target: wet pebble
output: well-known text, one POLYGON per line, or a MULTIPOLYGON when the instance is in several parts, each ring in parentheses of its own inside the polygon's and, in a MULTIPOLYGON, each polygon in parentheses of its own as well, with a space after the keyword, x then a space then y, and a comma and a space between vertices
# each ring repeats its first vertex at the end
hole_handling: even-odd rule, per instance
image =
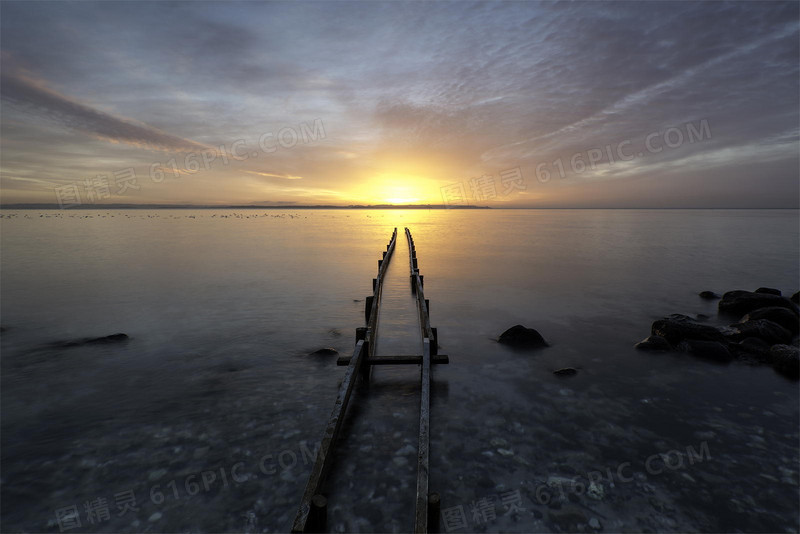
POLYGON ((595 500, 602 500, 604 497, 604 490, 602 484, 597 483, 595 482, 591 482, 588 487, 586 492, 587 496, 595 500))
POLYGON ((148 519, 149 522, 155 522, 161 519, 162 517, 162 513, 160 512, 156 512, 152 514, 148 519))
POLYGON ((417 452, 416 448, 412 445, 409 444, 396 451, 395 455, 399 456, 412 455, 416 453, 417 452))
POLYGON ((150 472, 148 476, 148 480, 151 482, 155 482, 156 481, 163 477, 167 473, 166 469, 157 469, 157 470, 150 472))

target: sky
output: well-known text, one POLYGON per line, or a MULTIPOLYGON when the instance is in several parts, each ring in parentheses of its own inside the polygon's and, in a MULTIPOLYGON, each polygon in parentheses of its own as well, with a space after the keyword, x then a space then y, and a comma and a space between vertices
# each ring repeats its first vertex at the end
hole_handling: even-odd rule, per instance
POLYGON ((0 1, 0 201, 4 203, 45 203, 71 207, 99 204, 294 205, 408 204, 485 205, 494 207, 797 208, 800 203, 800 4, 796 2, 491 2, 243 2, 16 2, 0 1))

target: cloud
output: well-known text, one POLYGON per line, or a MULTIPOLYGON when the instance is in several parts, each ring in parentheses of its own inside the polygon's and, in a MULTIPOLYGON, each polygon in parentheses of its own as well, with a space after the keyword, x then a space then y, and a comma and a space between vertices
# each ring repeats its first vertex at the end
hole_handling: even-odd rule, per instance
POLYGON ((122 143, 146 149, 173 152, 186 152, 212 150, 210 146, 169 134, 145 124, 137 123, 131 119, 117 117, 76 101, 53 90, 19 70, 8 72, 4 70, 0 75, 0 94, 5 101, 27 112, 44 117, 67 128, 85 133, 93 137, 113 143, 122 143))
POLYGON ((35 77, 3 58, 3 172, 19 187, 42 188, 40 180, 63 181, 134 165, 145 176, 153 164, 170 158, 129 146, 168 151, 196 151, 244 139, 253 149, 261 135, 319 119, 325 123, 326 138, 260 155, 258 161, 233 162, 191 176, 193 187, 170 189, 166 182, 141 192, 154 202, 171 195, 171 200, 246 199, 267 193, 272 201, 340 194, 344 203, 382 190, 392 180, 407 176, 420 177, 419 184, 445 184, 519 167, 532 188, 528 204, 585 199, 588 206, 601 184, 608 188, 604 206, 634 194, 644 201, 660 194, 683 175, 687 199, 696 191, 698 205, 722 192, 725 173, 742 177, 740 192, 750 187, 757 205, 781 204, 796 198, 796 188, 785 185, 798 174, 791 148, 798 146, 798 4, 794 2, 613 3, 471 2, 426 4, 423 10, 411 4, 344 2, 334 3, 5 3, 0 21, 0 48, 35 70, 35 77), (569 164, 570 157, 630 139, 634 153, 648 134, 708 119, 713 137, 612 165, 542 185, 536 179, 537 165, 569 164), (73 130, 116 144, 89 142, 73 130), (743 180, 754 171, 760 180, 743 180))
POLYGON ((302 177, 288 174, 272 173, 266 172, 252 171, 246 170, 247 173, 269 178, 278 178, 291 180, 295 180, 302 179, 302 177))

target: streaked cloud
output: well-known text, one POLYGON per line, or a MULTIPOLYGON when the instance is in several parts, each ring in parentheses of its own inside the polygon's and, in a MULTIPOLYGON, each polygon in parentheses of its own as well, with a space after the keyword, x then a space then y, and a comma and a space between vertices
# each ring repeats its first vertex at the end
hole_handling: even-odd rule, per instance
POLYGON ((146 149, 175 152, 187 152, 212 149, 207 146, 190 140, 175 136, 129 118, 121 118, 86 105, 46 87, 42 80, 36 80, 22 72, 8 72, 4 69, 0 75, 0 95, 3 100, 33 115, 44 117, 60 125, 112 143, 123 143, 146 149))
POLYGON ((296 176, 287 174, 273 173, 266 172, 252 171, 247 170, 245 172, 259 176, 270 178, 278 178, 282 179, 295 180, 302 179, 302 176, 296 176))

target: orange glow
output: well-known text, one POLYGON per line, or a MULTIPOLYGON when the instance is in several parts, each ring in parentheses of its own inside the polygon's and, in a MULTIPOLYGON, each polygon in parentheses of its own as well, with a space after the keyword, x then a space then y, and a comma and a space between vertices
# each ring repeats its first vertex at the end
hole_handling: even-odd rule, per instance
POLYGON ((396 172, 387 172, 378 175, 368 181, 368 191, 365 200, 372 204, 392 204, 396 205, 411 204, 430 204, 441 203, 441 197, 439 188, 435 182, 426 176, 412 173, 396 172))

